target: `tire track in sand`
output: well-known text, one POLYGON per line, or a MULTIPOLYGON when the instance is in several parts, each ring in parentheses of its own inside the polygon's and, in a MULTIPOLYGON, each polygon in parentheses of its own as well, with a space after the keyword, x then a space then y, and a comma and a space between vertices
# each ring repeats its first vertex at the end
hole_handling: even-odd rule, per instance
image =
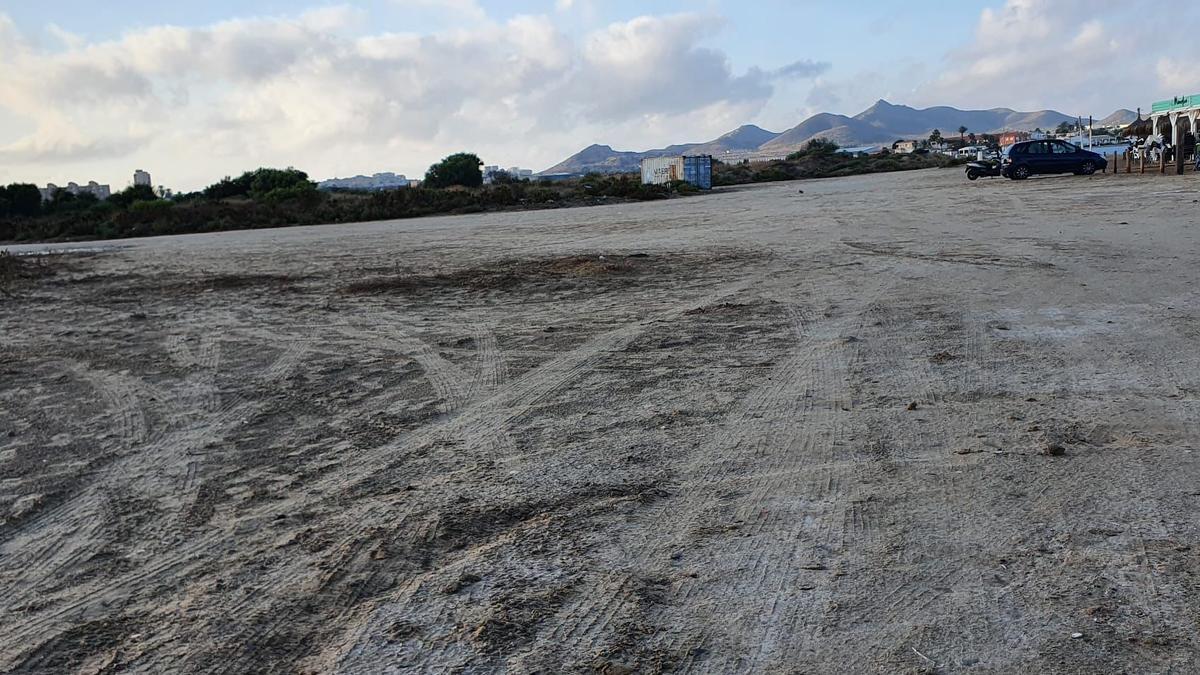
MULTIPOLYGON (((536 639, 532 652, 585 659, 600 644, 605 633, 621 617, 637 613, 639 604, 638 589, 647 571, 657 570, 655 562, 687 540, 704 515, 718 506, 718 487, 739 479, 748 464, 759 465, 771 455, 770 448, 790 436, 799 437, 806 433, 805 427, 780 423, 778 417, 795 404, 806 410, 803 398, 813 390, 811 363, 842 344, 841 339, 806 341, 773 368, 767 380, 736 404, 726 416, 721 428, 680 472, 691 475, 680 492, 683 504, 670 499, 646 515, 642 541, 631 542, 626 548, 613 551, 612 572, 587 571, 595 587, 569 601, 536 639)), ((439 646, 426 642, 424 652, 409 655, 433 669, 451 664, 453 644, 439 646)), ((771 466, 774 470, 754 472, 768 483, 802 472, 794 470, 813 458, 796 456, 791 467, 780 461, 771 466)), ((816 395, 817 407, 846 405, 845 396, 825 398, 816 395)), ((390 614, 398 617, 418 610, 400 601, 390 614)), ((793 314, 793 324, 805 324, 806 316, 798 312, 793 314)), ((836 334, 841 322, 835 322, 822 337, 836 334)), ((762 495, 771 490, 770 486, 751 485, 762 495)), ((809 333, 809 325, 795 325, 796 332, 809 333)), ((814 447, 800 441, 798 447, 814 447)))
MULTIPOLYGON (((181 477, 196 474, 185 458, 207 443, 220 438, 244 422, 252 413, 246 396, 239 392, 211 411, 197 410, 187 405, 166 404, 179 428, 168 432, 165 427, 121 436, 121 457, 96 475, 82 493, 37 522, 47 523, 58 535, 39 531, 36 539, 55 549, 49 563, 35 567, 21 577, 22 589, 10 594, 5 605, 10 610, 38 591, 44 580, 95 553, 101 521, 99 516, 111 491, 122 489, 181 508, 186 497, 180 493, 181 477)), ((74 588, 77 598, 51 608, 47 614, 24 621, 10 633, 10 644, 26 645, 35 642, 39 634, 69 622, 69 616, 97 604, 103 605, 137 591, 139 584, 185 565, 196 565, 195 556, 216 542, 201 538, 182 543, 171 532, 177 528, 181 510, 172 507, 150 525, 146 558, 154 563, 98 588, 74 588)), ((115 401, 123 429, 143 429, 144 423, 125 423, 131 411, 145 410, 135 392, 142 386, 137 379, 78 366, 80 375, 92 383, 105 399, 115 401)), ((265 372, 272 381, 284 378, 301 360, 304 347, 290 343, 265 372)), ((202 348, 203 359, 197 358, 171 344, 164 346, 187 365, 215 366, 220 354, 216 348, 202 348)), ((201 391, 200 397, 209 403, 217 399, 201 391)), ((200 381, 213 381, 205 373, 200 381)), ((84 586, 96 587, 96 581, 84 586)))
POLYGON ((63 368, 92 387, 106 404, 108 414, 113 420, 116 438, 103 444, 108 451, 117 453, 118 459, 93 475, 91 484, 73 496, 22 525, 14 536, 0 546, 0 566, 16 571, 9 583, 10 591, 2 603, 9 611, 32 594, 40 583, 91 554, 96 532, 102 524, 100 517, 86 517, 73 513, 85 508, 93 516, 100 514, 108 497, 107 484, 114 473, 113 466, 146 442, 157 440, 159 432, 150 430, 139 390, 145 389, 144 383, 131 376, 92 369, 79 361, 61 361, 63 368))
MULTIPOLYGON (((611 329, 593 337, 584 343, 545 362, 512 381, 509 386, 482 400, 442 427, 438 432, 450 432, 458 434, 464 445, 454 447, 455 463, 464 463, 464 456, 480 456, 488 461, 499 461, 504 458, 495 454, 496 448, 486 441, 495 426, 505 427, 551 396, 574 384, 608 355, 622 350, 652 326, 673 321, 690 311, 710 305, 742 292, 765 275, 757 275, 719 288, 691 301, 680 303, 653 316, 611 329)), ((353 646, 340 659, 339 669, 353 669, 353 663, 364 656, 364 636, 369 635, 371 626, 392 620, 394 616, 417 611, 409 606, 433 573, 420 575, 407 582, 381 607, 352 641, 353 646)), ((386 513, 371 510, 361 521, 382 517, 405 518, 410 511, 386 513)), ((439 477, 438 483, 448 482, 458 472, 451 472, 439 477)), ((427 663, 438 663, 438 655, 427 654, 427 663)), ((411 438, 410 442, 426 442, 432 435, 425 435, 424 439, 411 438)), ((455 564, 453 559, 441 563, 440 568, 455 564)))

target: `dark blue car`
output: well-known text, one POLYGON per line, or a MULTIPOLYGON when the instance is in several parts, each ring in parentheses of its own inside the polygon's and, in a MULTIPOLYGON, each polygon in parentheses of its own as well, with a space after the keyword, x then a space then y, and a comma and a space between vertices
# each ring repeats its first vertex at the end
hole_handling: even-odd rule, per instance
POLYGON ((1004 153, 1002 175, 1014 180, 1024 180, 1032 175, 1072 173, 1079 175, 1090 175, 1107 167, 1107 159, 1100 154, 1085 150, 1065 141, 1057 140, 1036 140, 1016 143, 1004 153))

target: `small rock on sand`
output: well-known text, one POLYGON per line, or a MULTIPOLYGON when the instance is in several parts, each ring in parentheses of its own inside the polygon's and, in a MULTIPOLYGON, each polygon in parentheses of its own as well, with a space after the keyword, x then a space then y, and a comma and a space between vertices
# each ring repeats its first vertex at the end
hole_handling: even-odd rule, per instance
POLYGON ((1060 444, 1054 443, 1047 444, 1040 453, 1047 456, 1062 456, 1066 454, 1066 448, 1060 444))

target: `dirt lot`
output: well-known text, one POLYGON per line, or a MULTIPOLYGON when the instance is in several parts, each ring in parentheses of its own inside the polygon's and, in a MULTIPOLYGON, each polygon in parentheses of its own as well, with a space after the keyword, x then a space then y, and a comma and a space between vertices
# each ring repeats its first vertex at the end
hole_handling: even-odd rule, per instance
POLYGON ((7 264, 0 315, 0 670, 22 672, 592 672, 1183 673, 1200 669, 1200 461, 1199 178, 1123 176, 967 183, 956 170, 750 187, 664 203, 152 239, 7 264))

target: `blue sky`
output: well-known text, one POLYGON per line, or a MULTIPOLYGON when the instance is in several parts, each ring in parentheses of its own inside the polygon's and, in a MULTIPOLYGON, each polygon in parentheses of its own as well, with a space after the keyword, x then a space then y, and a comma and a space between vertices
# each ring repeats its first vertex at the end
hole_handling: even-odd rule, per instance
POLYGON ((179 188, 196 188, 219 176, 262 164, 296 165, 318 177, 387 170, 415 175, 443 154, 469 148, 493 163, 542 169, 593 141, 631 150, 712 138, 745 122, 782 132, 816 111, 856 114, 879 98, 916 106, 1044 108, 1101 117, 1120 107, 1145 107, 1156 99, 1200 90, 1199 3, 1178 6, 1169 32, 1147 19, 1159 5, 1141 0, 969 0, 914 2, 796 0, 656 2, 621 0, 375 0, 340 3, 273 0, 210 0, 204 3, 0 1, 0 182, 20 179, 40 182, 97 179, 123 185, 135 166, 160 167, 155 177, 179 188))

